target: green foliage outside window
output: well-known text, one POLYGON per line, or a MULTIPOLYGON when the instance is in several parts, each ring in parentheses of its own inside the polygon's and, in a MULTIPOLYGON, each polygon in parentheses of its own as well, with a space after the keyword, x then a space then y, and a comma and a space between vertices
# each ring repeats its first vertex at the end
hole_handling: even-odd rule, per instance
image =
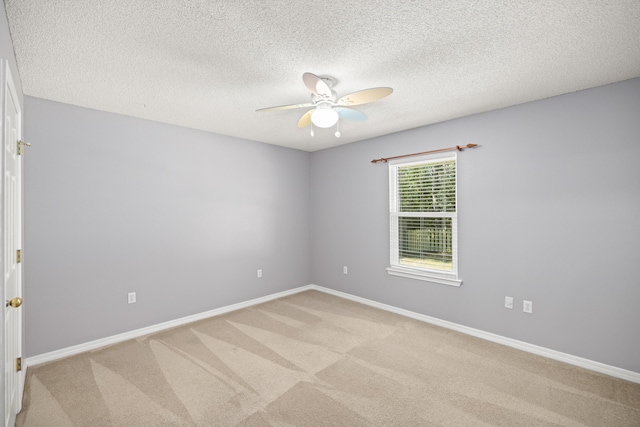
POLYGON ((448 217, 438 217, 436 213, 451 212, 456 212, 456 160, 448 160, 439 162, 408 166, 398 168, 398 206, 399 260, 401 264, 448 271, 452 271, 452 219, 448 217), (432 214, 427 216, 403 216, 402 213, 415 213, 432 214))

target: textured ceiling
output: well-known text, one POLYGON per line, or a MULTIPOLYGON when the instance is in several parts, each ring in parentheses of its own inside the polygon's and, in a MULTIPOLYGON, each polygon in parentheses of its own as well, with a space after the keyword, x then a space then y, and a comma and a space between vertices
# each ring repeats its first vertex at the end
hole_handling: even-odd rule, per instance
POLYGON ((640 0, 497 1, 493 0, 430 1, 388 0, 384 1, 230 0, 4 0, 24 93, 36 97, 310 151, 373 137, 640 76, 640 0), (333 76, 338 96, 370 87, 391 86, 395 93, 374 103, 353 107, 370 117, 366 122, 340 121, 341 139, 334 136, 335 129, 317 129, 313 138, 307 128, 298 130, 296 123, 306 109, 254 112, 263 107, 310 102, 310 94, 302 80, 303 72, 333 76))

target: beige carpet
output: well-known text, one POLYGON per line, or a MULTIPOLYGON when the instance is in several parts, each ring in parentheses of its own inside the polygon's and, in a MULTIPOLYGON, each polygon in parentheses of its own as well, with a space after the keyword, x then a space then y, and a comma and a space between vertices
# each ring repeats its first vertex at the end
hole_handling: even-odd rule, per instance
POLYGON ((461 334, 319 292, 309 291, 29 369, 23 411, 18 417, 17 426, 422 426, 545 425, 640 426, 640 385, 624 381, 461 334))

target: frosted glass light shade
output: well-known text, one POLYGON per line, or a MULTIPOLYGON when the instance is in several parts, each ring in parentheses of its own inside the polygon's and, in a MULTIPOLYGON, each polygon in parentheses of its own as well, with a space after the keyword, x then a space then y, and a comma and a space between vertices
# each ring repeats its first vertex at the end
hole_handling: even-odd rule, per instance
POLYGON ((320 106, 311 114, 311 120, 314 125, 320 128, 328 128, 334 126, 338 120, 339 116, 337 112, 330 108, 320 108, 320 106))

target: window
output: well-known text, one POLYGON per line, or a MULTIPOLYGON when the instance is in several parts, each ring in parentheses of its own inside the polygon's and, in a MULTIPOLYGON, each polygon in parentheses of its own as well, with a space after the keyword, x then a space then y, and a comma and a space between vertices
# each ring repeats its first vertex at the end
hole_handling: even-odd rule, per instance
POLYGON ((456 155, 447 154, 446 156, 431 156, 418 159, 391 162, 389 166, 390 176, 390 266, 387 270, 389 274, 456 286, 461 284, 457 272, 458 263, 457 248, 457 190, 456 155))

